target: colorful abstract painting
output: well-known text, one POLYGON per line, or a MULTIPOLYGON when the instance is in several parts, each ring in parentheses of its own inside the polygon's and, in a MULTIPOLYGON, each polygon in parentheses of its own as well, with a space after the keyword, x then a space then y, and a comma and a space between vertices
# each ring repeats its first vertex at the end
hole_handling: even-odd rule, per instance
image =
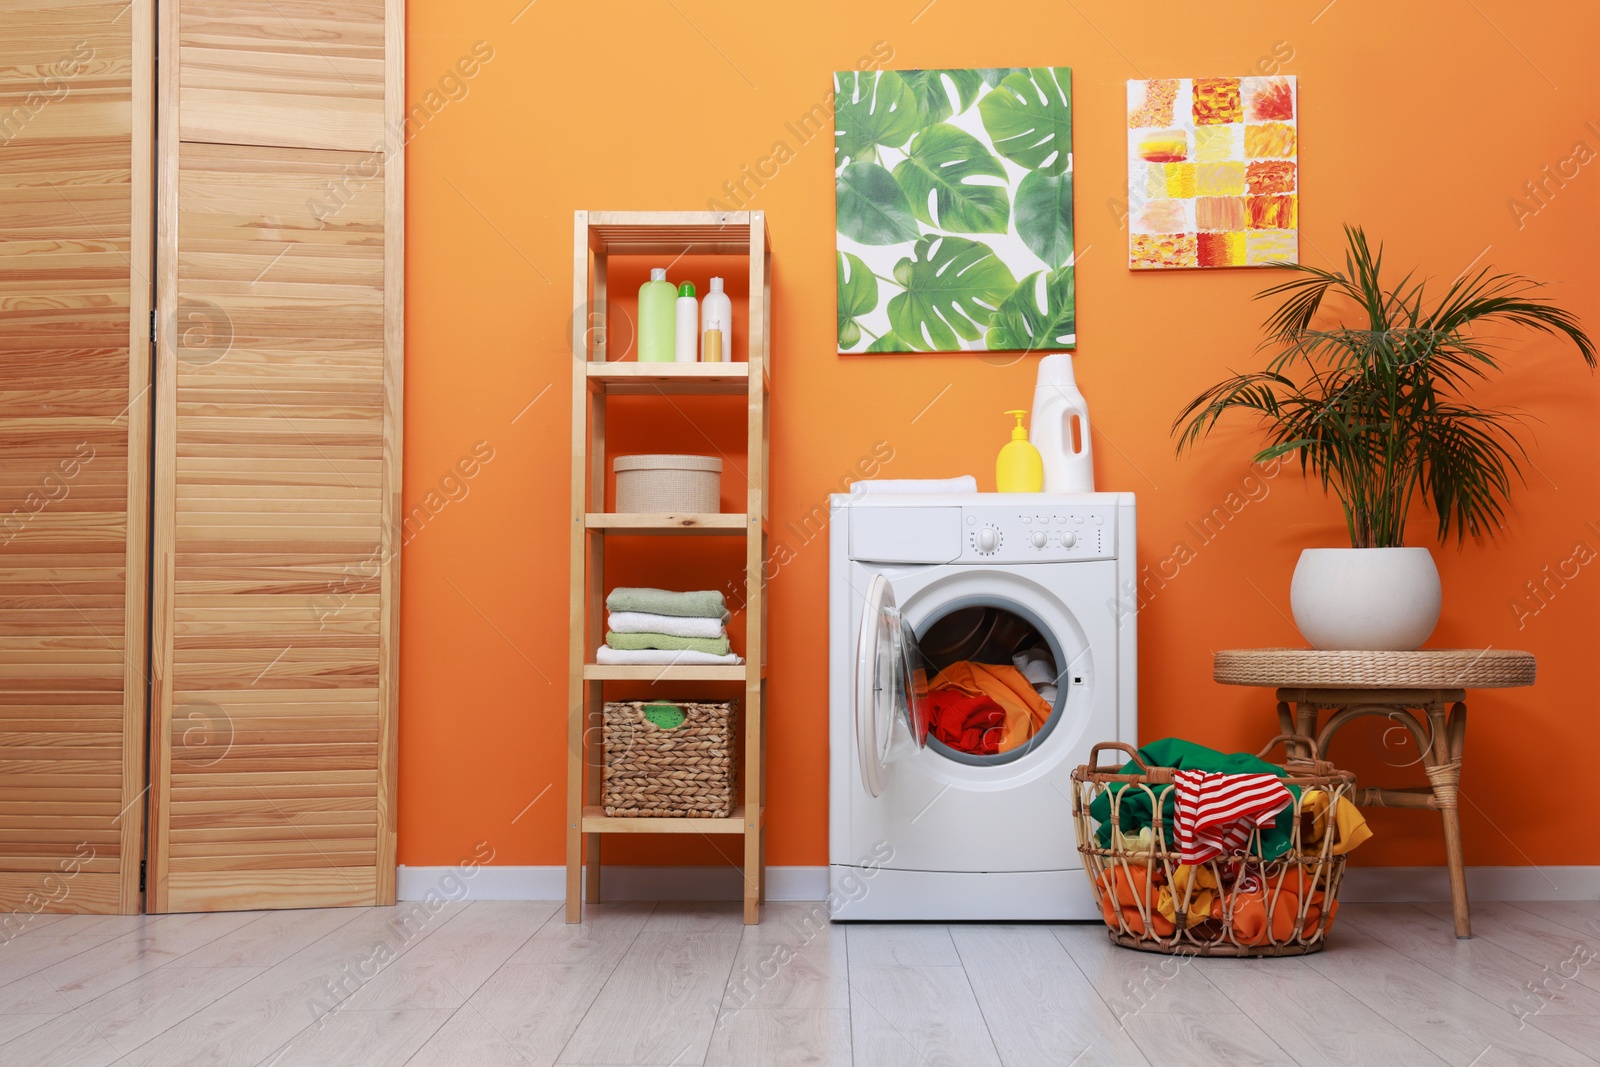
POLYGON ((834 76, 838 352, 1063 350, 1075 347, 1072 128, 1070 69, 1057 67, 841 72, 834 76))
POLYGON ((1298 262, 1297 88, 1294 76, 1137 80, 1128 81, 1129 193, 1129 264, 1131 269, 1263 266, 1298 262))

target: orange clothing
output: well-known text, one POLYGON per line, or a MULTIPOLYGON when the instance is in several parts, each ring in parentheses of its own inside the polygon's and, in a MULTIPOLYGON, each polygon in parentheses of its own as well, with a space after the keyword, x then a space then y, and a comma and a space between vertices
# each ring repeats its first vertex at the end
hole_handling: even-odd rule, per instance
POLYGON ((930 690, 954 689, 972 696, 987 696, 1005 711, 1006 718, 997 751, 1006 752, 1026 744, 1049 717, 1051 708, 1014 666, 981 663, 974 661, 959 661, 943 669, 929 686, 930 690))
MULTIPOLYGON (((1288 942, 1298 931, 1306 935, 1314 931, 1320 921, 1325 898, 1324 892, 1300 868, 1285 868, 1282 873, 1258 889, 1230 894, 1212 905, 1212 917, 1219 920, 1225 918, 1225 910, 1231 907, 1231 929, 1234 937, 1241 945, 1288 942), (1309 891, 1304 921, 1300 925, 1299 910, 1303 899, 1309 891), (1270 904, 1270 927, 1267 919, 1270 904)), ((1328 908, 1328 924, 1330 929, 1338 908, 1337 900, 1328 908)))
POLYGON ((1174 923, 1159 912, 1156 905, 1158 890, 1148 869, 1142 865, 1124 865, 1119 863, 1104 872, 1100 877, 1100 898, 1104 922, 1114 931, 1119 931, 1124 923, 1131 933, 1137 936, 1147 936, 1143 915, 1150 915, 1150 936, 1165 937, 1171 935, 1175 928, 1174 923))

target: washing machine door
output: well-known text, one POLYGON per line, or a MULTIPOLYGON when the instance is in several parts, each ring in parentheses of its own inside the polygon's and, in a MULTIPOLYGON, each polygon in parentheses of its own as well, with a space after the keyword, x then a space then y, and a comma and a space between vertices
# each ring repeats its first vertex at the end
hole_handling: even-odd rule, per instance
POLYGON ((864 787, 874 797, 881 795, 887 783, 890 764, 925 747, 929 728, 926 678, 913 633, 896 606, 891 587, 882 574, 874 574, 869 585, 860 626, 856 670, 855 722, 858 758, 864 787))

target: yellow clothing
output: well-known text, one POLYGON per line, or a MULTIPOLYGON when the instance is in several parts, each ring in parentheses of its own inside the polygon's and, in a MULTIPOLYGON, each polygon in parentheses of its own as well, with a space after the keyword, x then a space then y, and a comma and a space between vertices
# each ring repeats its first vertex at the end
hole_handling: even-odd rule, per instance
POLYGON ((1006 716, 998 751, 1006 752, 1026 744, 1049 717, 1051 708, 1017 669, 1009 665, 986 664, 973 661, 959 661, 945 668, 933 680, 929 689, 954 689, 972 696, 984 695, 1001 707, 1006 716))
MULTIPOLYGON (((1373 833, 1357 807, 1345 797, 1339 796, 1334 814, 1335 837, 1330 850, 1330 855, 1343 855, 1353 850, 1372 837, 1373 833)), ((1302 849, 1307 852, 1320 851, 1327 827, 1328 794, 1321 790, 1307 790, 1302 797, 1301 814, 1311 816, 1309 828, 1302 833, 1302 849)))
POLYGON ((1128 834, 1113 828, 1113 848, 1122 851, 1133 854, 1150 853, 1154 847, 1154 836, 1152 827, 1145 827, 1134 833, 1128 834))
POLYGON ((1186 913, 1186 926, 1191 928, 1212 918, 1213 904, 1221 899, 1218 879, 1209 865, 1180 865, 1173 869, 1170 885, 1160 887, 1156 906, 1161 915, 1169 921, 1175 922, 1177 905, 1187 891, 1190 895, 1186 913))

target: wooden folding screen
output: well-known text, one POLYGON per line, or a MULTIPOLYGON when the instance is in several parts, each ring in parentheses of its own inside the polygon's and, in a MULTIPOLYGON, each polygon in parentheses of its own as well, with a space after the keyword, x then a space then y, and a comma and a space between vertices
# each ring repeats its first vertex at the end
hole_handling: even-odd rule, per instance
POLYGON ((157 362, 152 645, 150 911, 379 904, 394 901, 395 700, 398 586, 402 289, 403 4, 395 0, 168 0, 159 17, 161 47, 157 362))
POLYGON ((150 352, 153 2, 142 0, 0 0, 0 941, 8 940, 44 911, 126 912, 139 910, 144 824, 150 352))

